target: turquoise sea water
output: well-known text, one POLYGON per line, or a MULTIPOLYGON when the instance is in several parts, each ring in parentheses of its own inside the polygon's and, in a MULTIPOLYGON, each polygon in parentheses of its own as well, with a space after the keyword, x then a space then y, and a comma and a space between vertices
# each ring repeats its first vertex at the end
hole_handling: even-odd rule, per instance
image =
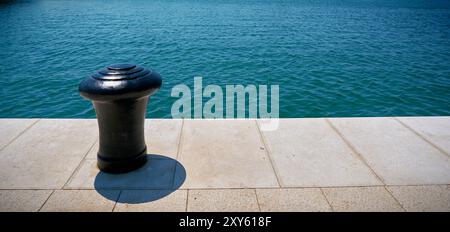
POLYGON ((164 77, 163 87, 150 101, 148 117, 170 117, 171 106, 176 99, 170 97, 171 88, 177 84, 193 85, 193 76, 202 76, 204 84, 216 84, 224 87, 228 84, 280 85, 280 117, 388 116, 395 115, 450 115, 450 1, 410 0, 299 1, 247 0, 113 1, 43 1, 1 1, 0 6, 0 117, 94 117, 95 113, 90 103, 79 96, 77 87, 80 81, 94 71, 112 63, 131 62, 155 69, 164 77))

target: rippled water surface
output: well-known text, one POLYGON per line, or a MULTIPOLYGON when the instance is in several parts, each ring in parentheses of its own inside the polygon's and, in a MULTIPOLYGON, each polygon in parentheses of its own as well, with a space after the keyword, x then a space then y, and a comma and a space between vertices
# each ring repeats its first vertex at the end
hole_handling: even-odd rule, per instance
POLYGON ((202 76, 204 84, 216 84, 223 87, 228 84, 280 85, 280 117, 382 116, 399 115, 450 115, 450 1, 409 0, 383 1, 279 1, 259 0, 109 1, 8 1, 0 3, 0 117, 94 117, 95 113, 90 103, 79 96, 77 87, 80 81, 94 71, 112 63, 131 62, 155 69, 164 77, 163 87, 150 101, 148 117, 170 117, 171 104, 177 99, 170 97, 171 87, 181 83, 193 86, 193 76, 202 76))

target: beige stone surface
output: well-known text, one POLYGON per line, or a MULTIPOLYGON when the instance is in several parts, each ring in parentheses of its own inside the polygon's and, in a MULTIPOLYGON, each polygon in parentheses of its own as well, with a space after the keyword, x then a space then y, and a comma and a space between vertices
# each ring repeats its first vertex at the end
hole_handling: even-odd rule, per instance
POLYGON ((286 189, 257 189, 257 196, 261 211, 276 212, 301 212, 299 211, 308 212, 321 212, 332 211, 324 196, 319 188, 288 188, 286 189))
POLYGON ((387 212, 404 211, 401 206, 389 193, 384 187, 352 187, 350 188, 324 188, 323 191, 326 197, 332 206, 334 211, 349 211, 353 212, 358 211, 367 212, 371 211, 380 212, 387 212))
POLYGON ((176 161, 169 158, 163 158, 156 156, 149 156, 148 161, 144 166, 132 172, 121 174, 110 174, 102 172, 97 168, 96 160, 86 159, 65 187, 65 189, 171 189, 172 187, 176 161))
POLYGON ((223 190, 189 190, 188 197, 188 204, 187 211, 196 212, 209 211, 232 212, 236 211, 251 212, 259 211, 255 190, 251 189, 225 189, 223 190))
POLYGON ((382 184, 370 170, 362 161, 344 142, 339 136, 327 123, 324 119, 281 119, 278 130, 272 131, 264 131, 263 133, 272 156, 277 171, 281 179, 282 186, 295 187, 343 186, 381 185, 382 184))
POLYGON ((397 119, 404 123, 415 131, 438 147, 446 152, 446 154, 450 154, 450 117, 398 117, 397 119))
POLYGON ((178 119, 147 119, 145 123, 145 134, 146 142, 148 149, 148 153, 157 155, 166 156, 171 158, 176 159, 178 148, 180 134, 182 126, 182 120, 178 119))
POLYGON ((93 146, 92 146, 87 155, 85 158, 86 159, 97 159, 97 153, 99 149, 99 143, 98 138, 93 146))
POLYGON ((0 212, 37 212, 51 194, 52 190, 0 190, 0 212))
POLYGON ((94 143, 97 134, 94 120, 60 120, 42 119, 13 142, 0 151, 0 189, 57 189, 62 187, 79 164, 88 151, 89 147, 94 143))
POLYGON ((181 151, 178 159, 186 170, 187 178, 183 188, 241 188, 264 187, 276 187, 278 186, 275 174, 260 137, 256 124, 254 120, 185 120, 183 130, 183 135, 181 145, 181 151))
POLYGON ((187 190, 168 191, 166 190, 123 190, 120 195, 119 200, 114 210, 116 212, 182 212, 186 211, 187 195, 187 190))
POLYGON ((446 184, 450 183, 450 158, 440 152, 427 142, 412 132, 394 119, 390 118, 343 118, 339 119, 329 119, 343 135, 358 151, 367 161, 367 162, 373 169, 384 181, 387 185, 412 185, 435 184, 446 184))
POLYGON ((44 205, 41 210, 43 212, 109 212, 113 210, 115 202, 119 195, 119 191, 105 191, 102 193, 108 195, 107 198, 100 194, 94 190, 55 190, 55 191, 44 205), (109 200, 114 199, 116 200, 109 200))
MULTIPOLYGON (((147 153, 169 157, 175 159, 177 155, 179 139, 182 125, 182 120, 176 119, 146 119, 145 124, 145 139, 147 147, 147 153)), ((99 145, 97 141, 93 148, 90 151, 87 157, 89 159, 96 159, 99 145)))
POLYGON ((345 139, 345 142, 324 119, 281 119, 279 130, 259 132, 256 120, 185 120, 183 126, 183 120, 146 120, 146 141, 149 147, 150 161, 142 168, 126 174, 108 174, 100 172, 96 166, 98 129, 96 120, 88 119, 0 119, 0 145, 9 144, 0 149, 0 211, 113 211, 226 211, 401 211, 450 211, 450 158, 447 153, 448 149, 450 117, 402 117, 398 118, 340 118, 328 119, 345 139), (367 165, 371 167, 388 186, 384 187, 367 165), (280 187, 274 169, 278 172, 280 187))
POLYGON ((389 186, 388 188, 392 193, 395 198, 400 202, 407 211, 439 211, 450 212, 450 186, 446 185, 442 185, 440 186, 389 186))
POLYGON ((4 147, 23 132, 35 122, 38 120, 36 119, 0 119, 0 149, 4 147))

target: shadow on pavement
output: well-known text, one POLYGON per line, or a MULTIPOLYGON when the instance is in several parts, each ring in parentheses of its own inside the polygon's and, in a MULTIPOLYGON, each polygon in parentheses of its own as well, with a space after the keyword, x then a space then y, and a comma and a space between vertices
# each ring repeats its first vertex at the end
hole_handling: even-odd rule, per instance
POLYGON ((96 191, 104 197, 112 201, 116 201, 120 203, 136 204, 154 201, 169 195, 178 189, 184 182, 186 178, 186 169, 176 160, 165 156, 153 154, 149 154, 147 158, 147 163, 142 167, 132 172, 121 174, 112 174, 101 172, 99 172, 95 178, 94 186, 96 191), (111 190, 122 190, 118 200, 116 194, 111 194, 111 190))

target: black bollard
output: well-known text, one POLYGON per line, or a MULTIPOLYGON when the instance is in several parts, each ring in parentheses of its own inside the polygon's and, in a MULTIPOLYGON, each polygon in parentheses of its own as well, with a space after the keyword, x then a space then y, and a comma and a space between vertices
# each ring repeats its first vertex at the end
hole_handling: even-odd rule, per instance
POLYGON ((97 165, 101 171, 113 173, 122 173, 131 171, 140 167, 146 163, 146 147, 144 135, 144 127, 146 110, 149 96, 155 93, 161 86, 162 80, 159 74, 151 70, 131 64, 114 64, 100 70, 80 83, 79 88, 80 93, 83 97, 92 101, 96 112, 99 130, 99 149, 97 155, 97 165))

